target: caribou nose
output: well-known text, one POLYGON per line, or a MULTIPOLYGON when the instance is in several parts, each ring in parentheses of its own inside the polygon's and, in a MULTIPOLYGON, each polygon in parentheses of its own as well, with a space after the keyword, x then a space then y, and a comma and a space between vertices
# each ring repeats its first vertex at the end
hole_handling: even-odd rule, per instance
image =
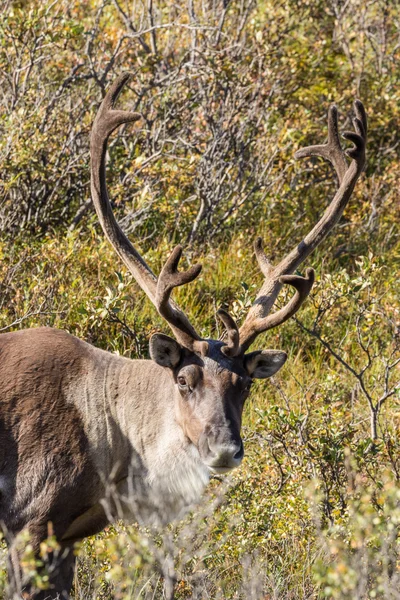
POLYGON ((243 443, 241 440, 239 448, 233 458, 236 460, 242 460, 244 455, 244 448, 243 443))
POLYGON ((225 472, 239 466, 244 456, 244 450, 242 441, 240 439, 237 441, 229 440, 229 442, 221 443, 217 443, 213 440, 207 439, 207 452, 205 457, 205 462, 211 470, 220 473, 225 472))

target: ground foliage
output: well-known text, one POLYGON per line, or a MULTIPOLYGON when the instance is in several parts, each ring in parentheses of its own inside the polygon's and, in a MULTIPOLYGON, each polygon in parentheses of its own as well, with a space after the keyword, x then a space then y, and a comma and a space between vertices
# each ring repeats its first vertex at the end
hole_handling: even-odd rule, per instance
MULTIPOLYGON (((156 598, 174 587, 177 598, 399 598, 398 526, 400 521, 399 462, 399 228, 400 12, 397 2, 349 0, 190 2, 83 1, 37 2, 0 0, 0 228, 0 330, 42 325, 58 326, 98 346, 132 357, 148 357, 148 336, 165 326, 103 240, 89 199, 88 138, 91 122, 107 87, 117 74, 129 69, 134 75, 120 103, 144 115, 137 125, 123 128, 110 144, 108 173, 116 214, 156 272, 176 241, 186 242, 188 259, 199 258, 205 267, 198 281, 175 295, 203 335, 218 335, 215 311, 222 304, 240 319, 248 308, 261 281, 250 246, 256 235, 262 235, 272 260, 284 256, 316 220, 334 191, 333 173, 319 161, 298 164, 292 159, 295 149, 326 137, 326 110, 333 100, 339 105, 341 128, 349 125, 353 98, 362 98, 369 116, 368 166, 339 225, 307 263, 316 269, 318 279, 310 299, 295 319, 260 339, 257 345, 288 350, 287 366, 270 383, 258 383, 246 407, 244 425, 246 458, 241 469, 222 481, 214 480, 200 507, 183 522, 158 533, 117 525, 81 544, 75 598, 156 598)), ((27 545, 26 568, 35 571, 36 565, 27 545)))

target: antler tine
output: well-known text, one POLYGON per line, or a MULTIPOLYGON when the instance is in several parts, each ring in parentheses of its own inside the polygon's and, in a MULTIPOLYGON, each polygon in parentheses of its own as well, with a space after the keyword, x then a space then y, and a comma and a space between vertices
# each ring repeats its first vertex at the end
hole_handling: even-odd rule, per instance
POLYGON ((246 350, 261 332, 281 324, 296 312, 310 291, 314 280, 314 273, 308 269, 306 279, 291 275, 328 234, 339 220, 350 198, 359 177, 364 168, 367 131, 367 119, 365 110, 360 100, 354 102, 355 117, 353 121, 354 131, 345 131, 343 137, 353 143, 353 147, 345 151, 341 147, 338 130, 337 111, 336 106, 331 106, 328 115, 328 144, 311 146, 296 152, 295 157, 321 156, 332 163, 337 173, 340 185, 333 199, 318 222, 304 238, 276 267, 272 266, 265 254, 261 237, 255 241, 255 251, 259 266, 266 278, 244 322, 239 331, 241 348, 246 350), (284 282, 296 287, 297 293, 284 308, 270 315, 269 314, 284 282), (348 166, 345 154, 352 159, 348 166))
POLYGON ((329 109, 328 114, 328 140, 327 144, 309 146, 297 151, 295 154, 296 159, 313 156, 320 156, 331 162, 335 169, 340 183, 341 183, 347 170, 348 166, 345 156, 345 152, 342 148, 339 135, 338 124, 338 113, 336 105, 332 105, 329 109))
POLYGON ((217 312, 218 317, 220 318, 224 325, 226 329, 227 333, 227 343, 223 346, 221 350, 226 356, 231 357, 237 356, 240 352, 239 337, 239 332, 238 327, 235 321, 228 312, 220 308, 217 312))
POLYGON ((261 271, 265 277, 270 277, 273 270, 273 266, 266 255, 264 249, 264 243, 262 238, 258 237, 255 241, 253 246, 259 266, 261 271))
POLYGON ((241 347, 241 351, 244 352, 249 348, 259 334, 282 324, 296 313, 309 294, 315 281, 315 271, 311 268, 307 268, 305 277, 294 275, 284 275, 279 278, 280 284, 289 284, 297 290, 295 294, 286 305, 276 312, 264 317, 257 317, 252 320, 246 321, 240 331, 241 347))
POLYGON ((158 282, 155 276, 142 257, 136 250, 119 226, 113 214, 108 195, 105 172, 106 154, 108 137, 119 125, 136 121, 141 118, 141 114, 114 109, 115 104, 122 89, 130 77, 130 73, 125 73, 116 79, 107 92, 98 112, 92 128, 90 144, 91 162, 91 189, 92 199, 102 228, 107 238, 143 290, 155 305, 159 312, 167 321, 179 342, 184 346, 190 349, 199 349, 203 354, 206 350, 204 344, 184 313, 170 300, 170 295, 173 288, 193 280, 199 274, 201 267, 196 265, 184 273, 177 273, 177 267, 182 251, 180 247, 175 248, 170 257, 166 262, 158 282))
POLYGON ((356 99, 353 104, 354 110, 357 118, 361 123, 362 127, 361 131, 356 132, 366 140, 368 131, 368 126, 367 115, 363 103, 358 99, 356 99))
POLYGON ((194 280, 200 273, 203 265, 197 264, 191 267, 187 271, 181 272, 178 271, 178 265, 182 255, 182 246, 177 245, 165 263, 158 278, 156 291, 155 304, 160 315, 171 325, 180 332, 179 336, 184 346, 199 352, 204 355, 207 354, 208 344, 200 339, 188 334, 186 330, 182 330, 182 321, 180 316, 175 307, 170 303, 170 297, 172 290, 176 287, 184 285, 194 280))
POLYGON ((114 109, 115 104, 123 88, 131 76, 129 73, 124 73, 115 80, 111 85, 101 105, 95 120, 92 131, 91 138, 98 136, 103 139, 108 136, 119 126, 123 124, 136 121, 142 118, 141 114, 128 111, 118 110, 114 109))
MULTIPOLYGON (((347 155, 351 158, 355 158, 350 150, 344 151, 341 145, 338 126, 338 113, 336 105, 332 105, 329 109, 328 114, 328 143, 321 145, 314 145, 298 150, 295 154, 296 159, 313 156, 319 156, 331 162, 335 169, 339 180, 339 184, 341 184, 348 168, 348 164, 345 157, 347 155)), ((356 100, 353 105, 356 116, 353 120, 353 124, 357 134, 366 141, 367 127, 367 119, 364 107, 360 100, 356 100)), ((353 132, 344 132, 343 137, 352 141, 353 132)))

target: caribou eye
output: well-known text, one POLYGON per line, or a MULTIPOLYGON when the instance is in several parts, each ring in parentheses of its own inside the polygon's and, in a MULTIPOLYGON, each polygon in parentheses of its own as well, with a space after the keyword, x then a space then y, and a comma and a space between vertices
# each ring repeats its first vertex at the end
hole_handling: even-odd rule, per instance
POLYGON ((180 375, 177 379, 179 386, 184 387, 188 386, 187 385, 187 383, 185 377, 181 376, 180 375))

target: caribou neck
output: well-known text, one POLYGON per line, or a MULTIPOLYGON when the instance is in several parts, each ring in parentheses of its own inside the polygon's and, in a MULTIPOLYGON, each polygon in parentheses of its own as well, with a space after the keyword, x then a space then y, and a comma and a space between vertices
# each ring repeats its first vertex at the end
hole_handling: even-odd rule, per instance
POLYGON ((135 465, 138 476, 142 479, 151 467, 151 458, 157 448, 162 431, 167 422, 172 434, 177 428, 174 416, 174 384, 171 376, 151 360, 129 360, 91 347, 89 351, 97 354, 96 361, 88 361, 88 367, 78 407, 84 417, 87 432, 93 448, 93 459, 105 483, 115 482, 127 475, 127 465, 135 465), (158 391, 161 385, 165 393, 161 401, 158 391), (100 410, 104 416, 101 421, 97 418, 100 410), (93 370, 89 365, 95 365, 93 370))

